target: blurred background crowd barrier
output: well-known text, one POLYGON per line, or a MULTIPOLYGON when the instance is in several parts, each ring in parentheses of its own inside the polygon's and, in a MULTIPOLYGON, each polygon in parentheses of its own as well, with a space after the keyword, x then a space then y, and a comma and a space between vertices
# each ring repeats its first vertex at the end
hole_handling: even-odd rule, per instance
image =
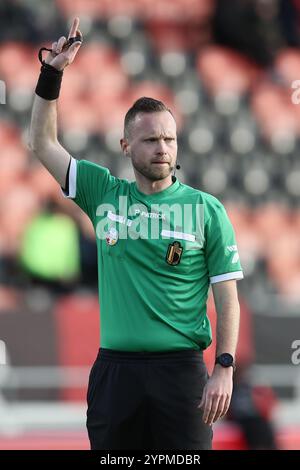
MULTIPOLYGON (((300 95, 300 0, 135 0, 1 0, 0 7, 0 387, 0 448, 88 448, 85 430, 85 396, 89 370, 99 348, 99 322, 97 292, 97 256, 91 223, 72 202, 64 200, 56 182, 29 153, 28 133, 34 91, 39 72, 38 49, 67 33, 72 18, 79 15, 84 43, 74 63, 65 72, 59 106, 59 140, 74 157, 87 159, 108 167, 115 176, 133 179, 130 164, 121 155, 119 145, 125 112, 139 96, 149 96, 162 100, 174 111, 178 125, 180 171, 176 174, 181 181, 216 196, 223 202, 235 227, 245 278, 239 285, 242 323, 238 354, 239 369, 235 381, 235 391, 230 417, 215 426, 215 448, 300 448, 300 356, 295 349, 300 347, 300 95)), ((207 365, 211 367, 214 344, 206 353, 207 365)), ((214 325, 216 312, 210 300, 209 313, 214 325)))

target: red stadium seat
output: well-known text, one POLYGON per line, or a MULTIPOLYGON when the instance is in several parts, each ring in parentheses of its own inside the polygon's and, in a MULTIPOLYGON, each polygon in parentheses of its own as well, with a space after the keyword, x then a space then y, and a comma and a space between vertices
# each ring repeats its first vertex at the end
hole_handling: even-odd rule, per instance
POLYGON ((252 87, 259 75, 259 69, 252 63, 243 56, 232 50, 218 46, 211 45, 205 48, 199 52, 197 59, 197 70, 200 78, 203 82, 207 90, 214 96, 222 92, 230 92, 239 95, 246 93, 252 87))
POLYGON ((80 68, 76 66, 76 62, 74 62, 71 67, 67 68, 64 73, 64 83, 62 86, 60 94, 60 109, 63 108, 65 101, 76 99, 87 94, 88 86, 88 79, 83 68, 81 71, 80 68))
POLYGON ((175 99, 172 94, 171 90, 164 85, 145 80, 145 81, 139 83, 132 87, 130 91, 130 97, 132 105, 134 101, 143 96, 151 97, 162 101, 171 109, 174 115, 177 125, 177 129, 179 132, 183 125, 183 118, 179 111, 179 108, 175 104, 175 99))
POLYGON ((1 74, 4 78, 13 73, 17 74, 22 66, 27 63, 31 56, 31 49, 29 45, 23 43, 15 42, 7 42, 0 45, 0 66, 1 74))
POLYGON ((284 296, 286 301, 288 305, 294 303, 297 305, 299 304, 300 296, 299 290, 300 280, 300 262, 296 263, 294 262, 288 263, 285 259, 281 258, 276 263, 276 267, 273 260, 271 260, 268 266, 268 275, 272 278, 275 285, 279 293, 284 296))
POLYGON ((7 79, 8 89, 17 87, 29 89, 34 92, 39 74, 40 68, 40 64, 36 57, 32 58, 21 67, 17 74, 11 74, 7 79))
MULTIPOLYGON (((152 2, 151 0, 147 0, 147 5, 149 13, 145 21, 145 27, 149 34, 156 50, 160 52, 171 50, 195 50, 207 42, 209 22, 214 10, 213 2, 209 0, 178 0, 170 2, 168 0, 152 2)), ((146 7, 143 11, 147 11, 146 7)))
POLYGON ((97 126, 97 110, 94 104, 89 98, 74 98, 72 99, 65 99, 61 101, 59 112, 59 116, 61 128, 62 131, 75 130, 81 130, 90 133, 96 132, 97 126))
POLYGON ((142 96, 152 96, 152 97, 166 102, 166 104, 171 104, 173 98, 170 90, 166 86, 159 83, 153 82, 149 80, 145 80, 145 81, 137 83, 131 90, 130 94, 133 101, 134 101, 142 96))
POLYGON ((272 246, 272 242, 282 233, 290 230, 291 216, 289 209, 274 202, 262 206, 254 212, 253 217, 253 226, 254 226, 259 238, 261 239, 265 247, 264 250, 265 254, 267 254, 267 250, 272 246))
POLYGON ((82 49, 74 64, 73 70, 68 78, 71 81, 74 75, 75 83, 75 87, 72 91, 63 89, 62 98, 82 96, 91 98, 96 106, 95 102, 99 102, 99 106, 101 106, 101 100, 119 97, 126 89, 128 85, 128 80, 121 65, 119 54, 112 48, 95 43, 92 43, 82 49))
POLYGON ((128 96, 123 96, 122 98, 108 99, 101 99, 99 94, 95 99, 97 110, 97 118, 98 130, 101 134, 105 134, 112 130, 118 130, 121 132, 123 131, 124 119, 126 113, 133 103, 130 100, 128 96))
POLYGON ((28 45, 16 42, 9 42, 1 45, 0 48, 0 75, 7 85, 8 89, 15 86, 23 86, 29 88, 33 88, 36 83, 40 64, 37 57, 37 51, 28 45))
POLYGON ((295 80, 300 78, 300 53, 298 49, 285 49, 280 51, 275 60, 275 68, 282 78, 284 78, 289 88, 290 88, 292 82, 295 80))
POLYGON ((274 203, 262 207, 255 212, 253 218, 253 224, 258 237, 261 242, 261 255, 267 260, 267 270, 268 274, 282 294, 294 296, 299 298, 300 260, 299 230, 293 219, 294 215, 286 207, 282 207, 274 203))
POLYGON ((155 48, 160 53, 165 51, 172 50, 172 51, 189 49, 190 44, 189 41, 189 36, 186 26, 172 22, 164 21, 150 21, 146 26, 148 33, 155 48))
POLYGON ((300 297, 299 287, 300 279, 300 255, 299 232, 294 230, 285 230, 281 225, 280 228, 273 236, 272 241, 267 251, 267 263, 268 273, 275 283, 279 291, 283 294, 289 297, 289 301, 294 299, 299 301, 300 297))
POLYGON ((66 17, 83 14, 101 18, 105 18, 120 14, 124 14, 139 18, 171 18, 176 21, 183 19, 206 18, 213 12, 214 4, 213 0, 174 0, 171 2, 168 0, 158 0, 154 3, 153 0, 117 0, 113 1, 107 0, 56 0, 59 7, 66 17))
POLYGON ((249 271, 249 275, 254 268, 255 270, 255 262, 262 256, 264 256, 264 242, 258 235, 255 225, 249 221, 249 224, 237 228, 236 232, 236 236, 239 252, 242 262, 243 267, 249 271))
POLYGON ((97 42, 92 42, 82 48, 82 49, 76 58, 76 62, 74 62, 74 66, 86 75, 88 74, 92 76, 94 74, 100 75, 105 72, 105 67, 118 64, 120 63, 120 60, 118 52, 110 47, 97 42))
POLYGON ((285 132, 291 132, 296 135, 299 126, 296 107, 291 100, 291 91, 268 82, 266 82, 255 89, 252 95, 252 99, 251 106, 264 136, 270 138, 276 134, 282 134, 285 132))
POLYGON ((276 231, 274 230, 272 239, 269 239, 269 246, 266 251, 266 255, 272 260, 277 263, 280 259, 281 261, 286 260, 286 262, 297 263, 300 261, 300 253, 299 232, 291 229, 290 225, 279 225, 276 231))
POLYGON ((119 99, 127 90, 128 84, 128 80, 121 67, 116 64, 104 67, 103 73, 99 73, 97 76, 92 79, 89 79, 89 90, 91 100, 96 103, 100 106, 102 100, 119 99))
POLYGON ((225 206, 229 217, 235 230, 238 247, 243 266, 246 269, 249 265, 251 269, 255 260, 260 256, 263 251, 263 243, 258 234, 254 223, 253 222, 253 211, 250 210, 249 207, 237 205, 233 203, 229 204, 227 203, 225 206))
POLYGON ((65 14, 66 17, 70 17, 72 18, 77 15, 90 15, 93 17, 97 16, 98 9, 98 5, 99 1, 97 0, 56 0, 56 2, 61 11, 65 14))
POLYGON ((247 226, 249 223, 251 215, 251 212, 248 206, 243 205, 239 205, 233 202, 229 203, 225 203, 225 207, 228 215, 234 228, 238 230, 242 227, 247 226))

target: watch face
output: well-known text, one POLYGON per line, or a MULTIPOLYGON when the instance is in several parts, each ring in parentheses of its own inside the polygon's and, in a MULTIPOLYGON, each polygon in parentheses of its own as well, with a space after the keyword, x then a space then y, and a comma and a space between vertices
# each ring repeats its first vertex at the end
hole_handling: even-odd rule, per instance
POLYGON ((231 367, 229 366, 233 365, 233 357, 228 353, 224 353, 219 356, 219 363, 225 367, 231 367))

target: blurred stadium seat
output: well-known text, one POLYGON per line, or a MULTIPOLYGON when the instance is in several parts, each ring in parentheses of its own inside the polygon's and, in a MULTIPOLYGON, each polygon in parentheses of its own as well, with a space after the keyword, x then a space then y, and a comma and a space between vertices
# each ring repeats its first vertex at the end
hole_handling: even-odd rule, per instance
POLYGON ((259 75, 259 71, 257 67, 243 56, 229 49, 219 46, 211 45, 198 52, 197 56, 197 68, 200 78, 203 82, 208 92, 215 96, 221 93, 231 93, 239 96, 247 93, 255 83, 259 75))
POLYGON ((35 64, 31 64, 33 59, 32 54, 32 49, 29 45, 16 42, 8 42, 0 45, 0 69, 2 78, 9 83, 18 77, 19 74, 22 73, 22 69, 30 68, 33 76, 35 71, 38 67, 38 63, 35 59, 35 64), (33 65, 33 71, 31 66, 29 65, 33 65))
POLYGON ((284 49, 280 51, 275 60, 275 68, 281 79, 283 79, 287 86, 290 87, 293 81, 300 77, 300 51, 294 48, 292 49, 284 49))
POLYGON ((125 0, 112 2, 108 0, 56 0, 58 6, 66 16, 72 16, 75 14, 82 14, 89 15, 96 17, 106 18, 115 15, 128 14, 133 17, 146 18, 150 17, 161 18, 171 18, 178 22, 181 19, 188 19, 192 20, 196 17, 206 19, 213 13, 214 1, 208 0, 175 0, 171 3, 167 0, 159 0, 155 3, 151 0, 141 0, 137 2, 134 0, 125 0))

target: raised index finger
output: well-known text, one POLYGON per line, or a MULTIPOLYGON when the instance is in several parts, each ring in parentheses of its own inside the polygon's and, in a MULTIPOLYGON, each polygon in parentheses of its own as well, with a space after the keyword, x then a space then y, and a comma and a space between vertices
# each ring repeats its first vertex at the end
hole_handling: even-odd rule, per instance
POLYGON ((75 37, 76 35, 77 30, 79 25, 79 19, 80 18, 76 17, 74 19, 71 27, 70 30, 68 37, 69 40, 71 37, 75 37))

